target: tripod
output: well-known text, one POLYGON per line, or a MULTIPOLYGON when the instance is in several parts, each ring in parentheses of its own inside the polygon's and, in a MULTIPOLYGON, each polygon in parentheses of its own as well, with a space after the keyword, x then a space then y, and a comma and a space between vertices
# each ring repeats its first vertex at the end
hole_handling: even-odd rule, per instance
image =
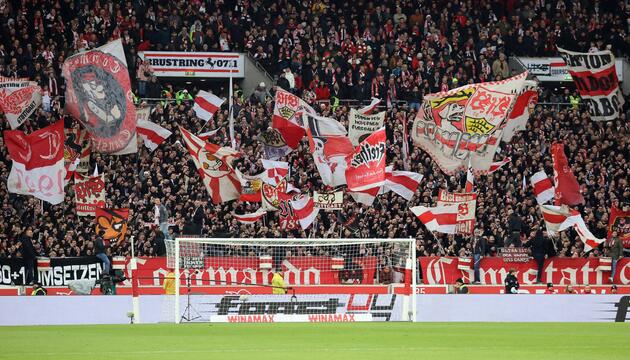
POLYGON ((191 292, 191 280, 189 274, 186 278, 187 294, 187 304, 182 314, 180 321, 184 320, 189 322, 201 318, 201 316, 198 312, 192 305, 190 300, 191 292))

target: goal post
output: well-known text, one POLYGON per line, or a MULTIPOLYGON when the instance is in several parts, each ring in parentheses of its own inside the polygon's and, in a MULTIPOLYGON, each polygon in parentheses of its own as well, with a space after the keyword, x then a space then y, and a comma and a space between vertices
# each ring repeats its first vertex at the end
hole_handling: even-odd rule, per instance
POLYGON ((415 239, 365 239, 191 238, 179 237, 167 246, 167 263, 176 275, 172 320, 177 323, 194 321, 211 322, 326 322, 335 321, 415 321, 415 308, 417 269, 415 239))

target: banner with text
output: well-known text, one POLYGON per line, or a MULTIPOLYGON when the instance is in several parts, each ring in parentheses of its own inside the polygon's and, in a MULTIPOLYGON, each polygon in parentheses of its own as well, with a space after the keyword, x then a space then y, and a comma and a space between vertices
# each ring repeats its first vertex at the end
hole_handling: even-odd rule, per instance
POLYGON ((560 54, 567 66, 568 70, 571 75, 584 103, 587 105, 588 111, 592 120, 605 121, 614 120, 618 118, 622 107, 624 103, 624 99, 619 87, 619 80, 615 68, 615 57, 610 50, 585 53, 574 52, 558 48, 560 54))
POLYGON ((348 118, 349 122, 348 137, 353 145, 356 146, 368 136, 383 127, 386 112, 381 112, 369 115, 361 113, 352 107, 348 118))
POLYGON ((229 78, 227 77, 242 78, 245 76, 244 61, 244 55, 236 53, 191 52, 147 51, 139 54, 141 58, 148 62, 155 75, 159 77, 187 77, 210 78, 229 78))
POLYGON ((476 204, 477 194, 473 193, 452 193, 440 189, 438 195, 437 206, 442 206, 455 204, 458 206, 457 223, 457 233, 462 234, 471 235, 474 230, 475 224, 476 204))

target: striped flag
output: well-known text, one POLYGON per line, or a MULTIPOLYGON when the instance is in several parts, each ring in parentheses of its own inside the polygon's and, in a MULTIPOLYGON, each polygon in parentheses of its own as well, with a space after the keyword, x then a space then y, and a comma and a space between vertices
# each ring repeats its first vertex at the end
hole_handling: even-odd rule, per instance
POLYGON ((137 130, 138 134, 143 140, 145 146, 152 152, 169 137, 172 135, 172 132, 164 128, 157 124, 147 120, 138 120, 137 125, 137 130))
POLYGON ((373 203, 381 188, 379 187, 375 187, 359 191, 348 191, 348 193, 355 201, 355 202, 363 204, 370 207, 373 203))
POLYGON ((358 110, 358 112, 364 115, 368 115, 372 113, 377 106, 379 105, 382 100, 377 98, 375 98, 373 97, 370 104, 358 110))
POLYGON ((198 92, 198 93, 194 100, 194 104, 193 108, 197 116, 198 117, 208 122, 219 109, 225 100, 220 98, 213 94, 202 90, 198 92))
POLYGON ((390 166, 386 170, 386 178, 384 186, 384 190, 388 191, 392 191, 409 201, 411 200, 417 188, 423 177, 423 175, 414 172, 402 171, 392 171, 390 166))
POLYGON ((548 177, 545 172, 541 170, 530 177, 530 181, 534 189, 534 193, 538 203, 543 204, 553 199, 555 190, 551 181, 548 177))
POLYGON ((507 157, 502 160, 497 162, 493 162, 487 172, 487 174, 490 174, 495 172, 508 163, 511 162, 511 157, 507 157))
POLYGON ((299 222, 303 230, 305 230, 313 223, 319 212, 319 208, 315 208, 313 198, 306 194, 296 196, 295 200, 290 200, 291 205, 294 213, 299 220, 299 222))
POLYGON ((443 206, 430 207, 420 206, 409 208, 414 214, 425 226, 430 231, 451 234, 456 234, 458 207, 457 205, 445 205, 443 206))
POLYGON ((572 226, 584 244, 584 251, 587 252, 598 246, 606 240, 597 238, 596 238, 587 227, 581 215, 577 210, 571 209, 565 206, 543 205, 539 205, 548 231, 552 234, 565 230, 572 226))
POLYGON ((241 223, 246 224, 252 224, 258 221, 264 217, 267 213, 267 211, 261 208, 259 208, 256 212, 248 214, 236 214, 232 211, 232 216, 238 221, 241 223))

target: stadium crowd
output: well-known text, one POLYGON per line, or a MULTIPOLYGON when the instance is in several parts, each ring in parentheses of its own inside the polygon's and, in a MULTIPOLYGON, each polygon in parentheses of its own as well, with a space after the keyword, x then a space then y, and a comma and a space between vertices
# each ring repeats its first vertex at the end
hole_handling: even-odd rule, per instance
MULTIPOLYGON (((157 79, 137 55, 140 50, 215 51, 246 51, 278 78, 277 84, 311 102, 322 115, 333 117, 346 125, 349 108, 340 98, 366 102, 372 97, 382 98, 387 111, 388 163, 402 170, 403 121, 410 129, 423 95, 475 82, 499 80, 512 75, 506 58, 513 55, 552 56, 557 45, 576 50, 603 49, 610 46, 617 56, 628 56, 628 9, 622 1, 482 1, 387 1, 380 4, 361 1, 142 1, 115 2, 62 0, 33 2, 0 1, 0 76, 32 78, 43 87, 44 106, 20 128, 30 132, 63 117, 67 128, 80 126, 77 121, 63 114, 64 81, 60 74, 63 60, 78 50, 98 47, 113 38, 122 38, 136 94, 143 98, 172 98, 155 102, 151 120, 174 132, 153 154, 142 146, 137 155, 113 156, 92 153, 90 168, 97 167, 106 174, 108 207, 130 207, 130 234, 136 238, 136 254, 144 256, 163 255, 162 234, 154 225, 154 199, 159 199, 172 215, 169 236, 186 235, 253 237, 417 237, 418 256, 473 254, 471 237, 431 235, 408 209, 419 204, 434 205, 438 189, 463 190, 465 175, 446 177, 426 153, 410 144, 411 169, 425 176, 410 203, 391 192, 379 196, 372 207, 356 204, 347 194, 342 212, 321 212, 312 229, 287 231, 278 228, 278 214, 270 213, 263 224, 241 225, 229 214, 253 212, 259 204, 235 202, 213 205, 183 144, 177 124, 194 131, 222 129, 208 141, 228 146, 226 106, 207 124, 197 118, 180 85, 157 79)), ((544 227, 527 178, 540 169, 553 173, 549 146, 554 140, 564 140, 566 151, 587 203, 579 208, 594 235, 605 238, 610 206, 630 204, 628 123, 630 100, 619 120, 602 123, 592 122, 577 102, 572 105, 535 107, 526 131, 517 134, 510 144, 501 144, 499 157, 510 156, 513 161, 492 175, 476 177, 477 225, 487 242, 484 255, 494 256, 513 230, 522 233, 519 242, 526 242, 544 227), (507 223, 507 219, 513 211, 520 221, 507 223)), ((7 193, 6 182, 11 166, 5 144, 0 141, 0 257, 20 257, 19 239, 31 228, 37 253, 53 257, 95 255, 94 218, 76 216, 71 185, 66 188, 66 200, 55 207, 30 197, 7 193)), ((263 148, 257 136, 270 126, 274 87, 262 83, 251 96, 237 89, 235 96, 237 147, 245 156, 237 162, 239 170, 252 175, 262 171, 263 148)), ((293 185, 305 191, 324 190, 305 139, 297 150, 287 156, 293 185)), ((549 254, 567 257, 600 256, 604 246, 586 255, 574 231, 566 231, 549 243, 549 254)), ((540 92, 540 102, 568 103, 578 98, 576 92, 545 89, 540 92)), ((129 242, 107 249, 112 254, 129 255, 129 242)), ((185 89, 196 94, 198 84, 185 89)), ((227 94, 225 87, 215 92, 227 94)))

